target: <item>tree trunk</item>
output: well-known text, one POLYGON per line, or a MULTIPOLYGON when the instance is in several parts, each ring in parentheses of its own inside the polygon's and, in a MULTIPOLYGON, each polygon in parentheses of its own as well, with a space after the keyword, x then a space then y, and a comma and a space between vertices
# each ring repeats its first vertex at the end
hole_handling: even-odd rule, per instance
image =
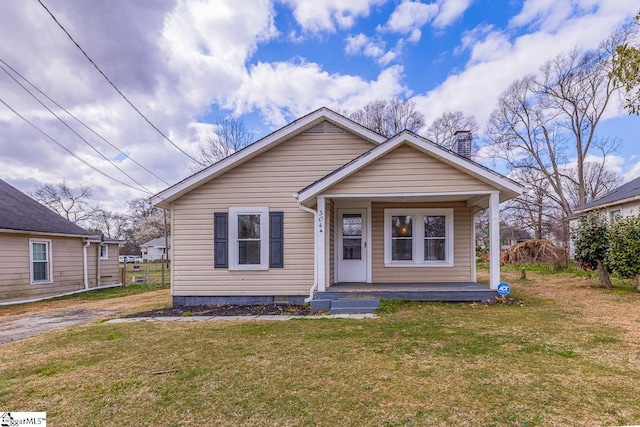
POLYGON ((603 263, 603 261, 598 259, 599 260, 596 260, 597 265, 597 269, 599 280, 602 286, 606 288, 606 289, 610 289, 612 288, 612 284, 607 270, 603 263))
POLYGON ((633 277, 635 277, 637 284, 637 291, 640 292, 640 274, 637 274, 633 277))

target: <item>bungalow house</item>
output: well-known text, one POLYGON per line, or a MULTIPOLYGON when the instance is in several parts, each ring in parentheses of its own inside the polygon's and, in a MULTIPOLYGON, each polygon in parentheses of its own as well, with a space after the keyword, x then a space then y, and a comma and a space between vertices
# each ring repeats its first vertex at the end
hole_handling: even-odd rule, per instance
POLYGON ((67 220, 0 179, 0 304, 7 304, 32 301, 104 287, 119 285, 118 246, 119 242, 94 236, 86 230, 67 220))
MULTIPOLYGON (((169 236, 165 241, 165 237, 160 237, 152 240, 140 245, 142 258, 143 262, 151 262, 163 259, 167 253, 167 240, 169 248, 171 247, 171 237, 169 236)), ((171 260, 171 251, 168 252, 169 258, 167 259, 171 260)))
POLYGON ((150 199, 154 205, 171 211, 172 248, 171 291, 174 305, 233 303, 303 302, 320 293, 350 285, 374 289, 405 288, 418 284, 436 284, 447 289, 474 285, 489 289, 476 283, 474 215, 490 208, 491 236, 490 290, 495 290, 500 282, 499 257, 499 203, 521 194, 524 188, 509 179, 470 160, 470 134, 460 131, 456 151, 450 151, 408 131, 388 139, 326 108, 321 108, 293 122, 245 148, 157 194, 150 199))

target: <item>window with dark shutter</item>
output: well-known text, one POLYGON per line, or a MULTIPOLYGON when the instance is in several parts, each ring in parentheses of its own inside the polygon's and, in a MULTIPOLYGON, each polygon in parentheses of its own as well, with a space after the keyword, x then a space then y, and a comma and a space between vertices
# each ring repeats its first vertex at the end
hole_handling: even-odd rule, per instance
POLYGON ((284 268, 283 249, 283 212, 269 212, 269 268, 284 268))
POLYGON ((228 213, 224 212, 214 213, 214 268, 228 268, 228 213))

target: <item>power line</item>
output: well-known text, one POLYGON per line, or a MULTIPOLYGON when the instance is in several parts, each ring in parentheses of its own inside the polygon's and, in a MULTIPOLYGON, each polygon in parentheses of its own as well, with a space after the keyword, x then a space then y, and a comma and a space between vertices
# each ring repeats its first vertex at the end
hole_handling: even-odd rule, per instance
POLYGON ((182 153, 193 161, 202 166, 205 166, 196 159, 183 150, 176 144, 146 117, 124 94, 109 78, 88 55, 84 50, 57 19, 47 7, 43 4, 41 0, 37 0, 40 4, 82 53, 86 58, 107 81, 134 110, 157 132, 167 141, 182 153))
POLYGON ((84 138, 46 105, 27 88, 21 83, 13 76, 0 64, 0 69, 6 73, 13 81, 21 87, 28 93, 48 111, 55 117, 66 127, 91 148, 100 156, 110 164, 113 166, 128 178, 146 191, 152 194, 152 192, 139 182, 115 164, 84 138))
POLYGON ((4 64, 8 68, 17 75, 38 92, 63 111, 95 135, 134 163, 153 176, 167 185, 171 185, 152 171, 148 169, 125 153, 94 130, 77 117, 54 100, 36 86, 30 81, 1 58, 0 59, 0 63, 4 64))
POLYGON ((39 128, 33 123, 23 116, 1 98, 0 99, 0 103, 4 104, 7 108, 46 137, 66 151, 74 157, 90 168, 94 170, 107 178, 112 180, 120 184, 130 188, 144 193, 154 194, 146 190, 143 190, 121 181, 111 176, 99 169, 95 167, 56 140, 44 131, 39 128))

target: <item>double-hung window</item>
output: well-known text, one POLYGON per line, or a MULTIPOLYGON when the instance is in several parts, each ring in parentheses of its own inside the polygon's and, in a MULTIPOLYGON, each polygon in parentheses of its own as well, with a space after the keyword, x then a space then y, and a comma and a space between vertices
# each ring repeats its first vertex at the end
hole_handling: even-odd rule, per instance
POLYGON ((269 213, 268 208, 244 207, 233 207, 229 209, 230 221, 230 239, 229 268, 237 270, 267 270, 269 266, 269 213))
POLYGON ((29 239, 30 255, 30 276, 31 284, 50 283, 52 274, 51 249, 51 240, 29 239))
POLYGON ((385 242, 384 249, 386 266, 453 266, 453 209, 385 209, 385 242))
POLYGON ((100 253, 99 255, 101 260, 108 260, 108 246, 106 245, 101 245, 103 246, 99 246, 100 253))

